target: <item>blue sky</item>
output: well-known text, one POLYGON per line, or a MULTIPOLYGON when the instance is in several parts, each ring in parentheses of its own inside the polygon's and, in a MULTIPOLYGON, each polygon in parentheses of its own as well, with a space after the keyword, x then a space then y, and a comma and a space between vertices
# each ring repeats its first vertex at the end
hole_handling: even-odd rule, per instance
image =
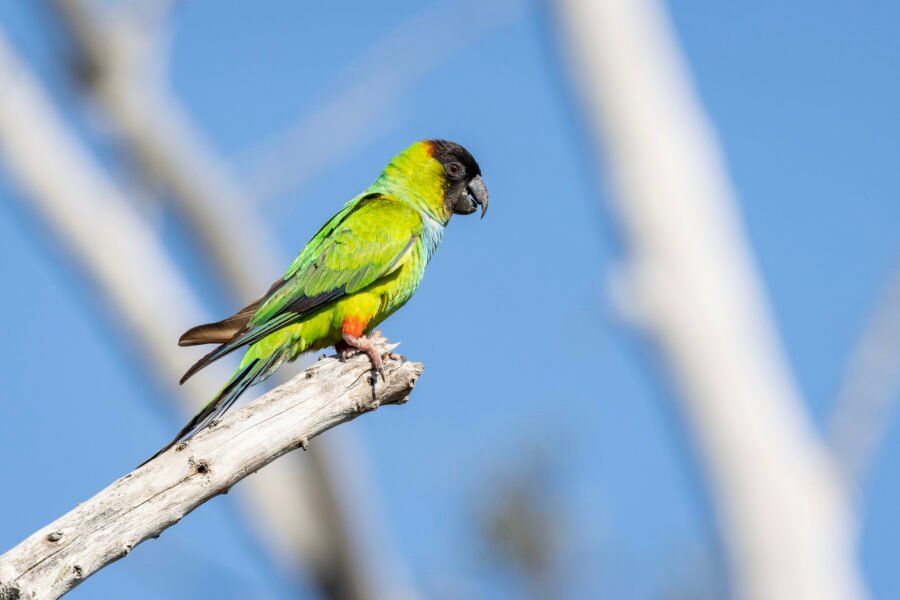
MULTIPOLYGON (((645 344, 617 320, 607 295, 607 277, 623 255, 615 224, 604 208, 605 188, 555 49, 554 31, 545 4, 507 2, 492 22, 468 36, 474 2, 300 3, 219 3, 208 0, 180 4, 173 19, 170 84, 211 141, 244 180, 254 182, 254 158, 271 136, 333 101, 373 71, 404 82, 348 151, 299 182, 256 200, 287 261, 342 203, 370 183, 391 156, 417 138, 445 137, 467 145, 480 162, 493 201, 487 219, 454 219, 416 297, 382 327, 406 355, 427 365, 409 405, 376 413, 344 427, 360 438, 392 532, 418 586, 431 598, 512 598, 522 593, 514 577, 482 559, 471 513, 493 481, 537 453, 549 457, 549 495, 562 526, 568 597, 658 598, 684 590, 714 593, 722 570, 710 507, 669 387, 645 344), (451 15, 435 49, 432 35, 406 36, 398 47, 382 41, 428 11, 451 15)), ((900 5, 881 1, 716 3, 676 0, 667 5, 706 108, 716 127, 741 204, 742 215, 795 376, 816 423, 824 422, 854 341, 900 255, 900 79, 900 5)), ((9 177, 0 168, 0 266, 7 282, 0 306, 5 316, 0 354, 0 471, 17 493, 0 495, 1 543, 5 549, 131 469, 180 427, 119 327, 109 321, 88 280, 32 213, 9 177)), ((281 598, 290 596, 293 579, 267 564, 229 496, 205 505, 173 529, 85 583, 71 597, 192 598, 281 598)), ((863 498, 861 560, 874 596, 884 597, 900 586, 894 558, 900 550, 899 432, 891 426, 863 498)), ((74 125, 112 168, 120 168, 89 110, 75 100, 61 62, 65 48, 49 13, 32 3, 0 4, 0 25, 22 56, 34 65, 74 125)), ((147 211, 172 242, 172 253, 199 279, 198 290, 217 314, 236 308, 201 273, 166 208, 147 211)), ((328 148, 339 131, 306 140, 307 148, 328 148)), ((297 172, 308 170, 309 155, 299 155, 297 172)))

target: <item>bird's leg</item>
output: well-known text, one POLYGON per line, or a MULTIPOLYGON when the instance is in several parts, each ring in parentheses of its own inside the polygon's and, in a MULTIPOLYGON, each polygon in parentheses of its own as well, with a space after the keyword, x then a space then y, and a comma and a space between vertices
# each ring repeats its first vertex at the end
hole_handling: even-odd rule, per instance
POLYGON ((381 353, 373 339, 365 336, 355 336, 345 331, 342 335, 342 341, 349 348, 338 350, 344 359, 349 357, 346 355, 352 356, 363 352, 367 354, 373 366, 381 375, 383 381, 386 380, 383 367, 383 363, 381 353))

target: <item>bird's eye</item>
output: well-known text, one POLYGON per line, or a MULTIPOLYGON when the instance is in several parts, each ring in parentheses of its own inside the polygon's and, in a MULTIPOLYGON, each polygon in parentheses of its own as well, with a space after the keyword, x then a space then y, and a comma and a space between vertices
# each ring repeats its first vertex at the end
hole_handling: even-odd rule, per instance
POLYGON ((448 174, 452 177, 456 178, 461 176, 464 172, 464 168, 462 164, 458 162, 451 162, 446 165, 445 169, 448 174))

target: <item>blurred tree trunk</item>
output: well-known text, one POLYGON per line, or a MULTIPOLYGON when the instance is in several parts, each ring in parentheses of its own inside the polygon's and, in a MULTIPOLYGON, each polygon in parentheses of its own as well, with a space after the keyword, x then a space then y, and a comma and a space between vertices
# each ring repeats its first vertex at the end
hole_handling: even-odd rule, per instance
POLYGON ((587 119, 602 146, 612 186, 612 207, 625 233, 629 256, 618 287, 620 307, 652 338, 673 380, 715 506, 737 597, 753 600, 850 599, 865 595, 854 553, 856 526, 832 459, 809 420, 786 364, 738 218, 736 203, 713 132, 702 111, 660 5, 652 0, 558 0, 556 4, 575 76, 583 96, 587 119))

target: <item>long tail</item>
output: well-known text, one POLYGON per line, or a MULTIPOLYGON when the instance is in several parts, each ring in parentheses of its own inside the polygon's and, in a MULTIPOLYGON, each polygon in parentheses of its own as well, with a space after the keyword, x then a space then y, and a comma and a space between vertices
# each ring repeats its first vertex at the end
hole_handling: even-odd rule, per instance
POLYGON ((245 391, 249 387, 265 379, 280 363, 284 352, 277 350, 265 358, 254 358, 239 368, 224 386, 202 410, 189 421, 169 443, 139 466, 143 466, 165 452, 178 443, 192 437, 197 433, 207 427, 214 421, 226 412, 245 391))

